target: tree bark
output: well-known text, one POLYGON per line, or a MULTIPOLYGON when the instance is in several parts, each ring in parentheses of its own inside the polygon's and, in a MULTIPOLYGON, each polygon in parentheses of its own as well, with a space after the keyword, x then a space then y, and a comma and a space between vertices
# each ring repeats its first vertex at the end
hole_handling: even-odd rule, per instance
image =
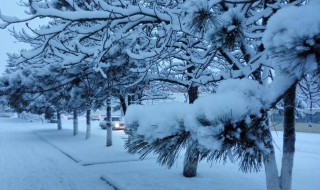
POLYGON ((59 109, 57 112, 57 121, 58 119, 57 128, 58 130, 62 130, 62 128, 61 115, 59 109))
POLYGON ((264 161, 265 171, 266 178, 266 182, 267 190, 281 190, 280 187, 280 179, 278 175, 278 171, 276 162, 275 155, 274 151, 272 152, 271 152, 267 161, 264 161))
POLYGON ((91 111, 89 108, 86 113, 86 139, 89 139, 91 135, 91 120, 90 119, 91 115, 91 111))
POLYGON ((106 112, 107 121, 106 126, 107 135, 106 140, 106 146, 112 146, 112 128, 111 123, 112 125, 111 116, 111 97, 109 91, 108 94, 106 102, 107 105, 106 112))
MULTIPOLYGON (((264 160, 266 182, 267 190, 281 190, 280 187, 280 180, 276 161, 274 149, 273 145, 272 144, 270 156, 269 154, 267 159, 266 157, 264 160)), ((269 131, 269 135, 272 139, 270 130, 269 131)))
POLYGON ((127 108, 126 104, 125 99, 121 94, 119 97, 120 103, 123 113, 124 116, 126 113, 127 108))
POLYGON ((76 110, 74 110, 73 113, 73 134, 74 136, 78 134, 78 115, 76 110))
POLYGON ((132 96, 130 95, 126 96, 128 97, 128 106, 132 104, 132 96))
POLYGON ((264 162, 265 168, 267 186, 267 190, 291 190, 292 180, 292 174, 294 161, 295 145, 295 101, 296 83, 294 83, 285 94, 283 98, 284 100, 284 117, 283 126, 284 130, 283 137, 283 151, 281 173, 279 178, 278 175, 278 171, 276 163, 274 150, 273 147, 270 155, 269 156, 268 160, 264 162))
MULTIPOLYGON (((194 141, 187 147, 187 150, 185 154, 183 171, 183 175, 186 177, 195 177, 197 173, 197 169, 199 158, 199 152, 197 148, 197 143, 198 142, 194 141)), ((198 97, 198 87, 196 86, 191 85, 188 90, 189 104, 192 104, 198 97)))
POLYGON ((188 90, 189 104, 193 104, 194 102, 198 97, 198 87, 196 86, 191 85, 188 90))
POLYGON ((186 177, 195 177, 197 173, 197 169, 199 157, 199 152, 197 148, 197 142, 192 142, 188 148, 185 154, 184 162, 183 175, 186 177))
POLYGON ((281 179, 281 189, 284 190, 291 190, 292 178, 292 171, 294 162, 295 144, 295 100, 296 84, 293 84, 287 92, 284 97, 284 121, 283 125, 284 129, 283 138, 283 154, 282 158, 281 179))

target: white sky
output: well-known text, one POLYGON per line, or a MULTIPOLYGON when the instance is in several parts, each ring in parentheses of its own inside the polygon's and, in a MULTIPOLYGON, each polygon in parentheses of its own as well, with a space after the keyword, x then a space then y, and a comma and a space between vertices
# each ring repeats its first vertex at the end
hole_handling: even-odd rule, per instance
MULTIPOLYGON (((17 43, 15 39, 10 34, 8 30, 9 29, 13 27, 14 26, 10 26, 6 28, 8 29, 0 29, 0 76, 4 72, 7 58, 7 53, 18 53, 20 49, 26 48, 27 47, 25 44, 21 43, 17 43)), ((25 7, 21 7, 17 4, 21 1, 19 0, 0 0, 0 6, 1 14, 4 15, 11 16, 15 16, 19 18, 24 18, 26 14, 24 13, 25 7)), ((17 30, 18 28, 20 26, 17 26, 17 30)))

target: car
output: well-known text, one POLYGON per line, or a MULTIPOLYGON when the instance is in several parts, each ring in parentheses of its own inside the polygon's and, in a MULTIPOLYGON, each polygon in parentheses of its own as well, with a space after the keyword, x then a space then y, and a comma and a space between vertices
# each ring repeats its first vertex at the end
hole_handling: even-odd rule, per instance
POLYGON ((68 121, 69 120, 73 119, 73 114, 72 116, 71 114, 67 116, 68 121))
POLYGON ((49 123, 58 123, 58 121, 57 116, 54 116, 49 119, 49 123))
MULTIPOLYGON (((112 116, 111 119, 112 123, 111 126, 113 130, 124 130, 124 122, 123 117, 119 116, 112 116)), ((101 121, 100 121, 99 125, 102 129, 106 129, 107 125, 107 117, 103 117, 105 118, 101 121)))
POLYGON ((92 115, 91 118, 91 120, 98 120, 99 122, 100 118, 100 115, 92 115))

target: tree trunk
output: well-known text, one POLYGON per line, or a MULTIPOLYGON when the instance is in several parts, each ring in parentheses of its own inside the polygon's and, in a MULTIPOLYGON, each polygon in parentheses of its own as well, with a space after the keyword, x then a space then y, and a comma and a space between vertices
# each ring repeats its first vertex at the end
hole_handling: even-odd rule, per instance
POLYGON ((106 146, 111 146, 112 144, 112 128, 111 123, 112 125, 111 116, 111 97, 109 92, 108 91, 107 101, 106 99, 107 103, 106 101, 107 106, 106 111, 107 120, 106 123, 107 121, 106 128, 107 133, 106 142, 106 146))
POLYGON ((57 111, 57 121, 58 119, 57 128, 58 130, 62 130, 62 126, 61 117, 60 111, 57 111))
POLYGON ((269 156, 268 160, 266 161, 265 159, 264 164, 265 168, 266 182, 267 190, 281 190, 280 187, 280 179, 278 175, 278 171, 275 157, 275 153, 276 152, 272 151, 269 156))
POLYGON ((199 152, 197 148, 197 142, 192 142, 188 148, 185 154, 184 162, 183 175, 186 177, 194 177, 196 176, 198 163, 199 157, 199 152))
POLYGON ((295 144, 295 98, 296 84, 294 84, 287 92, 284 97, 284 121, 283 125, 284 129, 283 140, 283 155, 282 159, 281 178, 281 189, 284 190, 291 190, 292 178, 292 171, 294 162, 295 144))
MULTIPOLYGON (((198 163, 199 157, 199 152, 197 148, 197 142, 193 141, 187 148, 185 155, 184 162, 183 175, 186 177, 194 177, 196 176, 198 163)), ((198 87, 196 86, 191 85, 188 90, 189 104, 192 104, 198 97, 198 87)))
POLYGON ((123 115, 127 114, 126 113, 127 108, 126 104, 125 99, 121 94, 119 97, 120 101, 121 109, 122 107, 123 115))
MULTIPOLYGON (((280 187, 280 180, 276 161, 274 149, 273 145, 272 144, 271 151, 271 152, 267 159, 265 157, 264 164, 265 168, 266 182, 267 190, 281 190, 280 187)), ((269 131, 270 139, 271 137, 272 139, 270 129, 269 131)))
POLYGON ((198 88, 197 86, 193 86, 191 85, 188 90, 189 104, 193 104, 194 102, 198 97, 198 88))
POLYGON ((77 135, 78 133, 78 115, 76 110, 74 110, 73 113, 73 135, 77 135))
POLYGON ((91 120, 90 119, 91 115, 91 111, 89 108, 86 113, 86 139, 89 139, 91 135, 91 120))
POLYGON ((136 97, 135 95, 137 103, 135 103, 141 105, 142 104, 142 100, 143 94, 142 95, 143 91, 144 90, 139 89, 141 88, 139 87, 137 92, 136 93, 136 97))
POLYGON ((128 106, 132 104, 132 96, 130 95, 126 96, 128 97, 128 106))
POLYGON ((264 162, 265 168, 267 186, 267 190, 291 190, 293 165, 295 148, 295 98, 296 84, 292 85, 284 96, 284 117, 283 126, 284 130, 283 139, 283 152, 281 174, 278 178, 278 172, 275 157, 274 150, 272 146, 272 151, 267 161, 264 162))

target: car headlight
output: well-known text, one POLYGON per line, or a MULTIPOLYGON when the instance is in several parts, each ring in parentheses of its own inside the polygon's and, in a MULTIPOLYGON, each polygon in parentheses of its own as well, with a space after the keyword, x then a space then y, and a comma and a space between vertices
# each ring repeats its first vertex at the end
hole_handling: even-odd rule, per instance
POLYGON ((114 124, 115 128, 119 128, 120 127, 119 123, 116 123, 114 124))

